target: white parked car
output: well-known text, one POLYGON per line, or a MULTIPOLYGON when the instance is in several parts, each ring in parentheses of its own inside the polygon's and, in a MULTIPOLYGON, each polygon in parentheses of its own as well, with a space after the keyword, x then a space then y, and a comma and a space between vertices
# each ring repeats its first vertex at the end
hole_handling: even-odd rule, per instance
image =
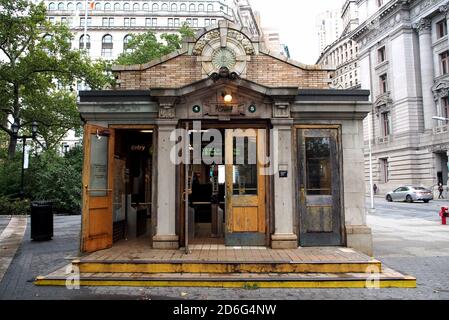
POLYGON ((432 191, 423 187, 407 186, 402 186, 393 191, 386 194, 386 200, 390 202, 397 201, 405 201, 409 203, 413 203, 415 201, 423 201, 427 203, 433 199, 433 195, 432 191))

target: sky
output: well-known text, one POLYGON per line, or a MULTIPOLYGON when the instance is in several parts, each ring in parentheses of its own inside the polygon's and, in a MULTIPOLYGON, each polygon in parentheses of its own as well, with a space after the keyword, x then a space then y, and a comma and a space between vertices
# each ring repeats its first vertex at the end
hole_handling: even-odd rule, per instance
POLYGON ((271 27, 279 29, 281 41, 281 43, 288 45, 292 59, 308 64, 314 64, 317 60, 319 56, 317 40, 317 36, 315 33, 315 19, 316 15, 328 9, 341 8, 344 0, 249 0, 254 11, 259 11, 261 15, 261 24, 265 27, 271 27))

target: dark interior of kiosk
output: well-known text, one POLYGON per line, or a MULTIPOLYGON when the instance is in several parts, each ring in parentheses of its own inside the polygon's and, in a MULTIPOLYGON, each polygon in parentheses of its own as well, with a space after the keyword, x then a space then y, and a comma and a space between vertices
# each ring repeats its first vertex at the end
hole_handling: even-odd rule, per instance
POLYGON ((153 130, 127 130, 116 130, 114 168, 114 191, 113 206, 114 224, 113 233, 114 242, 124 239, 132 239, 151 235, 151 230, 152 176, 153 130))
MULTIPOLYGON (((201 155, 212 155, 216 154, 224 159, 221 163, 206 164, 203 162, 200 164, 191 164, 189 167, 189 182, 191 190, 189 197, 189 209, 190 215, 189 220, 194 222, 194 224, 190 223, 190 231, 189 237, 192 243, 205 241, 206 240, 219 243, 223 242, 224 236, 223 231, 223 227, 225 212, 225 177, 224 154, 224 140, 219 150, 208 148, 209 142, 202 142, 201 155)), ((193 143, 193 138, 191 134, 191 143, 193 143)))

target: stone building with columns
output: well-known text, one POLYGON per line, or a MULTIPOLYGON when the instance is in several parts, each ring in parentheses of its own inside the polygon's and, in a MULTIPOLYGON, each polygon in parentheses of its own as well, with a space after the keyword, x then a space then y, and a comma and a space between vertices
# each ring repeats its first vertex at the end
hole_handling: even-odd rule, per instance
POLYGON ((175 249, 197 243, 231 246, 260 246, 276 248, 347 246, 368 254, 372 253, 371 230, 366 226, 363 142, 363 120, 371 108, 366 90, 334 90, 329 88, 329 71, 318 66, 308 66, 268 51, 260 41, 245 28, 226 21, 203 29, 192 39, 186 41, 182 49, 144 65, 116 66, 117 87, 113 90, 80 92, 79 112, 85 123, 85 153, 81 252, 91 252, 110 247, 124 239, 141 238, 151 249, 175 249))
MULTIPOLYGON (((447 185, 448 176, 449 122, 434 120, 434 117, 449 118, 448 92, 449 88, 449 44, 447 28, 448 12, 448 2, 441 0, 421 1, 417 0, 405 1, 389 1, 376 8, 373 0, 366 0, 358 2, 360 26, 351 34, 351 39, 358 42, 359 48, 360 79, 362 88, 371 90, 372 111, 364 122, 365 142, 366 147, 371 136, 373 145, 374 181, 382 194, 402 185, 420 185, 432 188, 440 182, 447 185)), ((368 148, 366 148, 366 182, 369 174, 368 148)))

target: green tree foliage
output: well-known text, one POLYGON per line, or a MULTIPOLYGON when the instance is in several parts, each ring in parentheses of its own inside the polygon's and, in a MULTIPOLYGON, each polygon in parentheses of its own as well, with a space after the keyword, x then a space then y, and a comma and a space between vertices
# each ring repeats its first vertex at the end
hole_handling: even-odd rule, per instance
POLYGON ((84 82, 94 89, 103 87, 112 81, 105 71, 107 64, 101 61, 94 64, 85 53, 71 49, 71 41, 73 37, 67 26, 60 24, 52 24, 46 20, 46 10, 44 4, 34 4, 28 0, 0 0, 0 53, 5 59, 0 59, 0 129, 9 137, 8 150, 8 155, 10 159, 14 157, 17 141, 6 122, 11 118, 22 127, 22 132, 26 133, 29 123, 36 119, 40 125, 40 132, 45 140, 44 148, 51 148, 70 130, 80 126, 80 122, 76 107, 76 97, 72 90, 75 82, 84 82))
MULTIPOLYGON (((44 152, 36 154, 30 154, 29 164, 29 168, 25 170, 24 179, 25 197, 30 200, 50 200, 55 201, 55 208, 57 212, 63 213, 76 214, 80 213, 81 205, 83 153, 83 148, 80 146, 72 149, 62 156, 53 150, 48 150, 44 152)), ((0 214, 23 214, 27 212, 29 201, 19 201, 21 167, 22 156, 21 152, 17 152, 12 161, 4 158, 0 158, 0 214)))
POLYGON ((165 33, 161 35, 161 40, 158 40, 154 32, 148 31, 145 33, 132 36, 131 40, 127 43, 127 50, 118 57, 115 63, 121 65, 126 65, 143 64, 168 54, 182 47, 182 43, 184 39, 195 36, 193 30, 185 24, 180 29, 178 34, 167 34, 165 33))

